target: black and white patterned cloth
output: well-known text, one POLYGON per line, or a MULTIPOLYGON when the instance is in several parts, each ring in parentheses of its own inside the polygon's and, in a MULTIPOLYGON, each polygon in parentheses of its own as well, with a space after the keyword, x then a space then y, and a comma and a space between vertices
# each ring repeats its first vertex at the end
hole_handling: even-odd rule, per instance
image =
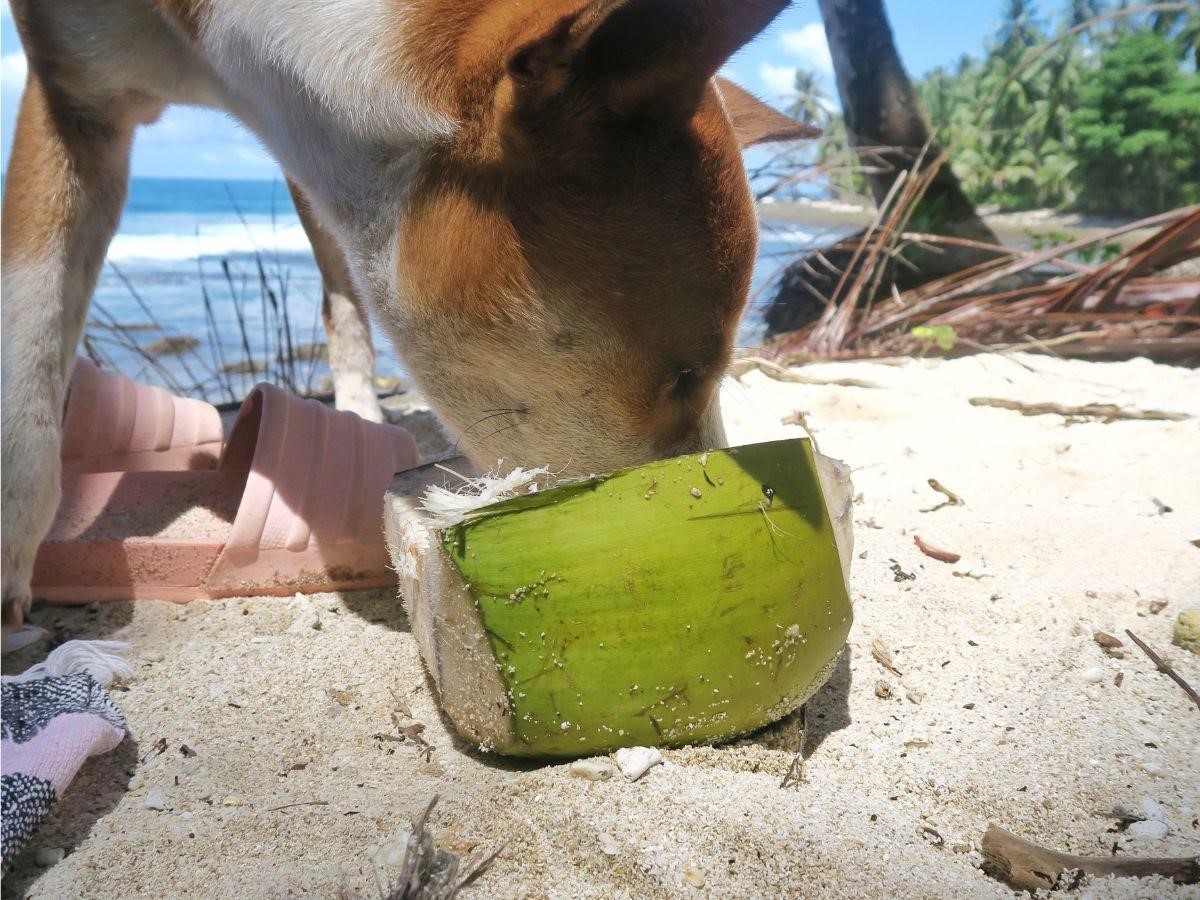
POLYGON ((125 737, 127 724, 106 690, 87 672, 22 681, 5 679, 2 688, 2 739, 0 746, 2 761, 2 813, 0 833, 4 869, 24 846, 89 757, 113 750, 125 737))

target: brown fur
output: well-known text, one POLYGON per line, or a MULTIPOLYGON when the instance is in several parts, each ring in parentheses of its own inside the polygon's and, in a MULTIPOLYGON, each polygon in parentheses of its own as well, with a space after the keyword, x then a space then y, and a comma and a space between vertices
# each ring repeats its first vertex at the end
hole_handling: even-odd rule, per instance
MULTIPOLYGON (((13 0, 31 71, 10 165, 4 219, 5 303, 5 606, 28 604, 29 562, 53 511, 57 442, 53 427, 90 292, 122 204, 131 132, 173 102, 212 103, 242 118, 284 162, 327 283, 328 319, 365 336, 364 299, 388 329, 418 385, 480 466, 546 465, 565 472, 601 471, 723 441, 715 397, 747 294, 758 231, 739 150, 755 141, 800 136, 801 130, 742 91, 713 77, 724 60, 771 21, 787 0, 411 0, 390 18, 374 7, 320 7, 331 22, 313 20, 318 8, 269 0, 247 5, 208 0, 13 0), (353 58, 329 59, 331 46, 347 53, 347 35, 363 50, 353 58)), ((356 355, 354 375, 370 406, 370 353, 356 355)))

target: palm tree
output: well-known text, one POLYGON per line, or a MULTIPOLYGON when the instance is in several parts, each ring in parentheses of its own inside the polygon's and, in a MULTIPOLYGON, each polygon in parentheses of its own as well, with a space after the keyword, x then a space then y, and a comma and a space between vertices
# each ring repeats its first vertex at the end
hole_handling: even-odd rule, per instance
POLYGON ((822 125, 829 117, 829 100, 821 85, 819 76, 814 71, 798 68, 795 73, 794 84, 795 97, 786 110, 789 115, 802 122, 822 125))
POLYGON ((1042 30, 1035 16, 1034 3, 1029 0, 1010 0, 1002 16, 1002 22, 999 34, 999 54, 1012 63, 1018 61, 1028 49, 1041 43, 1043 39, 1042 30))
POLYGON ((1076 27, 1101 15, 1107 10, 1107 3, 1103 0, 1071 0, 1067 17, 1068 27, 1076 27))
MULTIPOLYGON (((902 170, 911 168, 915 155, 931 142, 930 129, 921 112, 917 95, 900 59, 882 0, 820 0, 819 4, 834 65, 846 128, 854 147, 888 148, 878 155, 892 162, 869 173, 872 191, 877 203, 883 202, 902 170)), ((942 166, 929 186, 917 217, 927 211, 928 227, 943 233, 998 244, 998 239, 978 215, 950 166, 942 166)), ((964 267, 976 260, 957 259, 927 260, 930 272, 936 267, 964 267)), ((934 154, 940 153, 940 147, 932 147, 934 154)), ((990 254, 974 254, 990 258, 990 254)))
POLYGON ((1200 13, 1189 11, 1169 11, 1154 13, 1151 19, 1152 28, 1161 35, 1171 37, 1179 48, 1182 59, 1192 58, 1196 71, 1200 73, 1200 13))

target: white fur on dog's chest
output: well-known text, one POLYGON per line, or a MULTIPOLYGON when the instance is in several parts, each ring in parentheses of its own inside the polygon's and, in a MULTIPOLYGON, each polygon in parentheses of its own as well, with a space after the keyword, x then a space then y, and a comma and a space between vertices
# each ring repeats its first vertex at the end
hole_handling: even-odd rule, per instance
POLYGON ((289 174, 303 183, 325 215, 356 232, 394 206, 404 190, 404 171, 414 150, 453 134, 457 123, 432 109, 421 96, 414 73, 406 69, 404 28, 407 8, 394 0, 296 0, 244 4, 216 1, 200 35, 200 48, 222 85, 222 105, 259 135, 289 174))
POLYGON ((262 108, 255 95, 267 93, 289 105, 303 108, 322 107, 356 138, 387 143, 428 140, 453 134, 454 122, 430 108, 419 95, 415 76, 406 65, 404 28, 407 15, 405 5, 393 0, 294 0, 288 2, 230 3, 216 0, 200 41, 217 72, 237 95, 262 108))

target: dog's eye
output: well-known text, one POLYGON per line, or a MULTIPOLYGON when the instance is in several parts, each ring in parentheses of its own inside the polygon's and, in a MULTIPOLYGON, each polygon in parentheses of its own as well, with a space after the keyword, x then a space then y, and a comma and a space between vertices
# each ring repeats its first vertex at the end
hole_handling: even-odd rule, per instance
POLYGON ((685 397, 693 393, 701 381, 700 375, 694 368, 684 367, 677 370, 673 377, 671 384, 671 393, 678 397, 685 397))

